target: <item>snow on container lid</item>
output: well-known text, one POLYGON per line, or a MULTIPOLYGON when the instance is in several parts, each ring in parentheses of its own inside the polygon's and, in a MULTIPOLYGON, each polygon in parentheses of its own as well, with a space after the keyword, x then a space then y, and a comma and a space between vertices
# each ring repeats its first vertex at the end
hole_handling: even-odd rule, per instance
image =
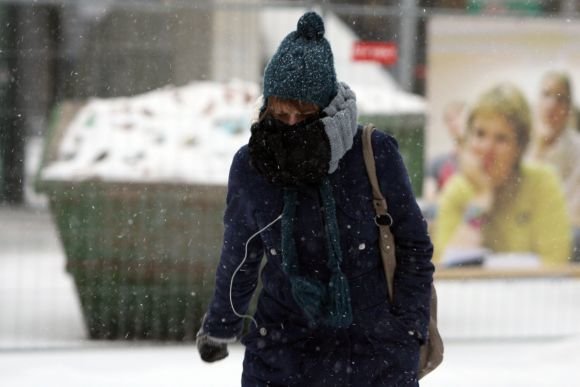
POLYGON ((233 79, 229 82, 199 81, 180 87, 169 86, 131 97, 89 100, 72 119, 58 145, 55 158, 41 170, 41 180, 66 181, 79 181, 94 180, 124 182, 166 182, 226 185, 230 165, 235 152, 249 140, 251 122, 260 93, 258 84, 233 79))

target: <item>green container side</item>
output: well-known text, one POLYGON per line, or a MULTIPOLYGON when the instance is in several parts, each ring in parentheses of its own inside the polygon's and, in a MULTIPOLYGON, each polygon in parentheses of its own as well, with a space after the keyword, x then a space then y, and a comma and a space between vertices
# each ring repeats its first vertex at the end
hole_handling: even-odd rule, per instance
POLYGON ((223 216, 226 188, 221 186, 196 186, 161 184, 154 185, 95 182, 44 182, 43 186, 48 195, 51 209, 67 258, 67 269, 74 278, 89 333, 92 338, 115 339, 146 338, 164 340, 193 340, 213 291, 215 271, 219 258, 223 234, 223 216))

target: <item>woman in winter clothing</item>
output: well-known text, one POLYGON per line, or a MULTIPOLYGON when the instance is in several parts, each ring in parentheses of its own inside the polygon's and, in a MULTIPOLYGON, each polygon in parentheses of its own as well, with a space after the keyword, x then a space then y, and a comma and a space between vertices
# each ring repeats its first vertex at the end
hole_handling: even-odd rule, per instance
POLYGON ((566 264, 570 255, 570 222, 566 213, 565 200, 560 182, 554 172, 545 166, 522 162, 522 158, 530 138, 531 118, 528 104, 520 90, 511 84, 500 84, 489 89, 480 96, 468 114, 466 135, 460 157, 460 170, 447 185, 442 194, 435 226, 435 257, 449 263, 451 257, 463 256, 464 260, 470 256, 476 259, 489 253, 529 253, 537 255, 544 264, 566 264))
POLYGON ((393 220, 392 229, 396 242, 397 270, 394 281, 394 304, 388 302, 386 281, 381 262, 371 188, 364 165, 360 127, 357 123, 356 97, 349 86, 336 80, 331 48, 324 36, 323 20, 316 13, 310 12, 302 16, 295 30, 285 38, 267 66, 264 77, 264 101, 259 120, 253 124, 250 141, 234 157, 229 177, 223 249, 216 276, 216 289, 198 336, 197 346, 203 360, 210 362, 227 357, 227 344, 240 339, 244 316, 257 283, 263 254, 268 259, 261 272, 262 288, 249 331, 241 340, 246 347, 242 379, 242 386, 418 386, 417 375, 420 345, 427 336, 433 267, 431 262, 432 246, 426 230, 426 225, 411 191, 410 181, 393 138, 376 130, 372 137, 378 177, 393 220))

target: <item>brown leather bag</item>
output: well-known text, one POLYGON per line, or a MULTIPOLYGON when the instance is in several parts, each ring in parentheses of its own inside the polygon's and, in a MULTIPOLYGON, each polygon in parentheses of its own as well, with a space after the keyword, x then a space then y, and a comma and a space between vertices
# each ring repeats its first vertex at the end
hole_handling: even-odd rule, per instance
MULTIPOLYGON (((389 300, 393 302, 393 284, 396 267, 395 246, 395 242, 389 226, 392 225, 392 219, 388 213, 386 200, 382 194, 377 179, 374 155, 372 148, 371 137, 372 133, 375 129, 373 125, 369 124, 364 127, 363 134, 363 151, 366 168, 373 191, 373 201, 376 214, 375 222, 379 228, 380 236, 379 244, 387 282, 389 300), (389 224, 381 224, 384 222, 377 222, 377 219, 387 219, 389 224)), ((435 288, 432 284, 431 289, 430 320, 429 324, 427 341, 420 348, 419 380, 440 365, 443 360, 444 347, 443 342, 437 327, 437 297, 435 288)))

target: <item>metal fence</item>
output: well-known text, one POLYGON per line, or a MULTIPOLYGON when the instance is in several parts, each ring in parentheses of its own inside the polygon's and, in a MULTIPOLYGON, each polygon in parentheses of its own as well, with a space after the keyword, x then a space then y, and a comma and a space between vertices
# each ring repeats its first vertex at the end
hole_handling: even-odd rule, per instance
MULTIPOLYGON (((224 186, 95 181, 79 183, 72 181, 40 185, 42 193, 33 193, 37 169, 50 161, 50 155, 71 117, 63 113, 64 101, 82 103, 93 97, 109 98, 134 95, 169 85, 183 85, 195 80, 227 81, 233 77, 259 83, 263 66, 276 41, 293 28, 296 18, 310 2, 260 4, 171 1, 172 7, 153 1, 88 2, 45 1, 29 7, 24 1, 0 2, 17 14, 15 31, 22 37, 12 51, 0 51, 0 58, 17 58, 18 96, 14 105, 22 113, 27 136, 26 188, 36 204, 18 208, 0 206, 0 349, 86 345, 89 339, 129 339, 192 340, 211 290, 213 270, 219 254, 224 193, 224 186), (278 31, 273 26, 289 26, 278 31)), ((445 337, 458 339, 537 338, 578 334, 580 283, 578 277, 549 273, 543 278, 479 278, 455 276, 438 278, 441 331, 445 337)), ((325 4, 320 10, 330 22, 328 32, 338 61, 348 62, 352 39, 386 40, 409 27, 400 21, 397 7, 363 7, 325 4)), ((419 197, 423 178, 425 113, 394 104, 392 111, 368 111, 361 116, 396 134, 419 197)), ((372 82, 381 82, 385 90, 397 78, 404 79, 417 55, 401 50, 405 62, 397 67, 374 66, 372 82)), ((338 73, 358 81, 357 75, 340 66, 338 73)))

